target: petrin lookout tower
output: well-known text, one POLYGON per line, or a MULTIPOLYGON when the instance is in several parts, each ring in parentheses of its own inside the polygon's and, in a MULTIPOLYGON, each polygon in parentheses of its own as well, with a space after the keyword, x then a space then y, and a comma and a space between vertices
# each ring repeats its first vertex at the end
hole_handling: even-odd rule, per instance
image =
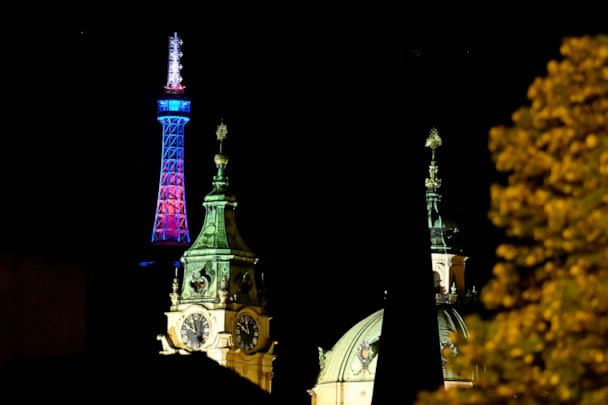
POLYGON ((158 100, 158 108, 157 119, 162 125, 162 147, 161 168, 156 212, 151 242, 155 245, 189 245, 190 241, 187 218, 185 192, 184 165, 184 133, 185 125, 189 122, 190 106, 190 100, 184 97, 185 87, 182 83, 180 59, 182 55, 181 50, 182 41, 175 32, 169 39, 168 68, 168 77, 164 97, 158 100))

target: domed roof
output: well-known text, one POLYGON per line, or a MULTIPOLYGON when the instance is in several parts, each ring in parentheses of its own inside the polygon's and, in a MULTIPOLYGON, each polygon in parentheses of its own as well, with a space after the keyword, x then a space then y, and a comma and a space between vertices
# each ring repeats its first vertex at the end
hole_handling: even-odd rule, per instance
MULTIPOLYGON (((454 307, 437 307, 438 327, 440 348, 443 350, 445 348, 450 348, 454 354, 457 354, 457 349, 448 336, 453 332, 457 332, 467 338, 469 337, 468 329, 463 319, 454 307)), ((448 361, 442 354, 442 361, 444 380, 463 380, 463 378, 458 376, 447 367, 448 361)))
MULTIPOLYGON (((317 381, 317 385, 327 383, 365 381, 374 381, 377 363, 384 310, 382 309, 367 317, 358 323, 342 336, 330 351, 324 352, 320 349, 319 357, 321 368, 317 381)), ((437 314, 440 345, 441 349, 448 347, 455 353, 457 348, 450 342, 449 333, 456 331, 467 337, 469 336, 467 327, 459 313, 453 307, 437 307, 437 314)), ((447 361, 442 356, 444 377, 445 380, 463 380, 446 369, 447 361)))
POLYGON ((330 351, 320 354, 321 370, 316 384, 347 381, 374 381, 377 361, 377 351, 382 325, 384 310, 382 309, 372 314, 358 323, 342 336, 330 351))

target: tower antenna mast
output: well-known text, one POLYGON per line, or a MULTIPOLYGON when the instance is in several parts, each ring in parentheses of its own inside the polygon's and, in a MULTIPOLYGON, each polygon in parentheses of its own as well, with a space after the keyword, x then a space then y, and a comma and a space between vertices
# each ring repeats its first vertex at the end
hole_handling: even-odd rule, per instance
POLYGON ((180 62, 183 55, 181 51, 181 46, 183 43, 182 39, 175 32, 169 39, 168 62, 168 74, 167 83, 165 86, 165 90, 167 94, 177 94, 179 95, 184 94, 185 88, 182 84, 182 78, 180 73, 183 66, 182 66, 180 62))

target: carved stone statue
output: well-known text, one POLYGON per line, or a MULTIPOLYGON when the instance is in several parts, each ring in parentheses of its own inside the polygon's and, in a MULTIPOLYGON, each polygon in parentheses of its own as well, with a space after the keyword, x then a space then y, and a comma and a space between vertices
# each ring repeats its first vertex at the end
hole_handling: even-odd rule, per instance
POLYGON ((173 293, 177 293, 179 288, 179 284, 178 279, 176 276, 173 280, 172 285, 172 291, 173 293))
POLYGON ((172 291, 170 295, 171 305, 171 311, 173 311, 177 310, 177 309, 179 298, 178 288, 179 288, 178 282, 178 278, 176 276, 173 280, 172 287, 172 291))
POLYGON ((320 347, 318 347, 319 357, 319 364, 321 372, 324 369, 325 365, 325 355, 324 350, 320 347))
POLYGON ((220 281, 220 288, 218 293, 220 302, 220 304, 226 304, 228 298, 229 290, 229 282, 227 277, 223 276, 220 281))

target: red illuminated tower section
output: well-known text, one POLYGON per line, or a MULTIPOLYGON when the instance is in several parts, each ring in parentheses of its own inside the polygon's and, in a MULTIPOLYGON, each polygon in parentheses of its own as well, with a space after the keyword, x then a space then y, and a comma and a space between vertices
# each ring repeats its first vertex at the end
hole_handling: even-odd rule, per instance
POLYGON ((186 245, 190 243, 187 218, 185 192, 184 165, 184 133, 185 125, 189 122, 190 106, 190 100, 184 97, 185 86, 183 86, 180 71, 182 67, 180 63, 182 41, 175 32, 169 39, 168 79, 165 88, 165 94, 158 102, 158 110, 157 119, 162 125, 162 148, 161 167, 157 205, 152 238, 152 243, 156 245, 186 245))

